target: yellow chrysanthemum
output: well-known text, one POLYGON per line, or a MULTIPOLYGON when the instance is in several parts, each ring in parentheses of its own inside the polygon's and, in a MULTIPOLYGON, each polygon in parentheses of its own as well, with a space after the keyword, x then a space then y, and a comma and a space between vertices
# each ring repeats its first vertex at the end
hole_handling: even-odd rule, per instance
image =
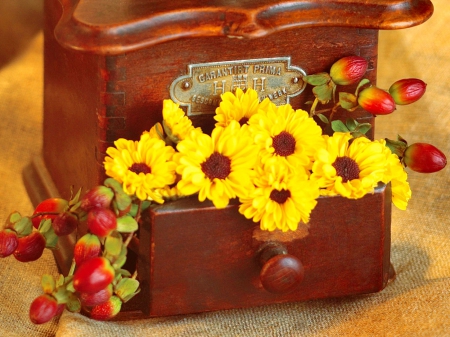
POLYGON ((332 137, 324 136, 326 140, 326 148, 319 149, 316 154, 314 163, 312 169, 311 180, 317 181, 318 185, 322 188, 321 194, 326 195, 341 195, 348 198, 355 199, 363 197, 366 193, 373 192, 375 186, 382 180, 386 170, 386 157, 384 153, 383 145, 377 142, 373 142, 364 137, 353 139, 351 143, 352 136, 348 133, 343 133, 335 132, 332 137))
POLYGON ((171 99, 167 99, 163 101, 163 123, 164 129, 169 138, 175 143, 185 138, 194 128, 190 119, 186 116, 184 111, 175 103, 171 99))
POLYGON ((215 128, 211 136, 194 131, 185 139, 176 145, 179 152, 174 155, 174 159, 177 163, 177 173, 181 175, 181 179, 177 185, 180 192, 186 195, 190 195, 198 192, 200 201, 207 199, 212 200, 216 208, 223 208, 229 203, 229 199, 246 196, 253 186, 250 180, 257 154, 254 144, 248 132, 240 126, 237 121, 233 121, 225 128, 215 128))
POLYGON ((260 226, 262 230, 267 230, 272 231, 278 228, 284 232, 290 230, 296 230, 300 222, 309 222, 310 214, 318 202, 316 200, 319 196, 319 189, 317 184, 309 180, 306 172, 301 170, 295 173, 290 170, 284 165, 279 165, 279 162, 272 158, 256 168, 256 173, 254 181, 256 187, 248 198, 241 198, 239 212, 249 219, 253 219, 254 223, 260 221, 260 226))
POLYGON ((386 157, 386 171, 381 181, 386 184, 390 182, 391 183, 392 197, 392 201, 395 206, 401 210, 405 210, 412 193, 408 182, 407 181, 407 173, 404 168, 397 155, 391 152, 389 148, 385 146, 387 142, 383 139, 378 141, 378 142, 382 144, 384 148, 384 153, 386 157))
POLYGON ((258 113, 252 116, 249 121, 249 130, 253 134, 255 141, 260 147, 260 154, 263 162, 269 158, 274 157, 281 161, 281 164, 288 163, 292 167, 304 166, 310 169, 314 154, 319 148, 323 148, 325 144, 322 134, 322 130, 314 120, 310 118, 307 112, 303 110, 294 110, 288 103, 279 107, 271 106, 265 110, 260 109, 258 113))
POLYGON ((221 103, 216 109, 216 114, 213 118, 218 122, 214 125, 217 127, 225 127, 233 120, 237 121, 242 125, 247 123, 251 116, 257 113, 259 109, 265 110, 268 106, 272 104, 267 97, 261 104, 257 93, 254 89, 248 88, 245 93, 241 88, 237 88, 235 94, 231 92, 227 92, 221 95, 221 103))
POLYGON ((110 147, 106 150, 108 156, 105 159, 104 165, 107 175, 122 183, 124 191, 130 195, 135 195, 141 200, 145 200, 150 199, 160 203, 164 202, 160 195, 155 193, 155 189, 162 188, 175 182, 175 170, 176 164, 171 160, 175 151, 172 147, 166 146, 164 141, 145 135, 138 141, 133 141, 124 139, 120 139, 114 142, 115 147, 110 147))
POLYGON ((164 140, 164 132, 161 124, 160 123, 156 123, 149 131, 144 131, 142 134, 142 136, 147 136, 153 138, 164 140))

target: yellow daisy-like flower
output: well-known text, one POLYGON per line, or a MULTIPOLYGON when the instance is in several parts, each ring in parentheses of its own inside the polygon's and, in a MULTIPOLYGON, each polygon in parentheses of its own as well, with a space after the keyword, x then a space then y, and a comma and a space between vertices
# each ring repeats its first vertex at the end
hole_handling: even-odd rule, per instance
POLYGON ((164 133, 162 125, 160 123, 156 123, 149 131, 145 131, 143 132, 141 137, 146 135, 152 138, 154 138, 164 140, 164 133))
POLYGON ((382 179, 386 170, 386 157, 384 153, 383 145, 377 142, 373 142, 364 137, 357 138, 350 142, 352 136, 348 133, 343 133, 335 132, 332 137, 324 136, 326 140, 326 148, 318 149, 312 169, 311 180, 317 181, 318 185, 322 188, 321 194, 326 195, 341 195, 348 198, 355 199, 363 197, 367 193, 373 192, 374 188, 382 179))
POLYGON ((162 204, 164 201, 159 194, 155 193, 155 190, 173 184, 176 176, 175 171, 176 164, 171 160, 175 151, 172 147, 166 146, 164 141, 151 137, 148 135, 143 135, 139 141, 133 141, 124 139, 120 139, 114 142, 115 147, 109 147, 106 152, 108 156, 105 158, 104 165, 107 175, 122 183, 124 191, 130 195, 135 195, 141 200, 150 199, 162 204))
POLYGON ((306 111, 302 110, 294 110, 289 103, 278 107, 272 106, 265 110, 260 109, 258 113, 252 116, 249 121, 249 128, 254 137, 255 141, 260 147, 260 154, 263 162, 269 158, 274 157, 281 161, 280 165, 288 163, 292 167, 304 166, 310 169, 315 152, 319 149, 324 147, 325 143, 322 134, 322 130, 306 111))
POLYGON ((190 119, 186 116, 184 111, 175 103, 171 99, 167 99, 163 101, 163 123, 164 129, 168 137, 175 143, 185 138, 194 128, 190 119))
POLYGON ((217 208, 223 208, 228 205, 229 199, 246 196, 253 187, 251 180, 254 165, 256 161, 257 152, 254 144, 248 132, 240 126, 237 121, 232 121, 226 128, 214 128, 211 136, 194 131, 185 139, 176 145, 179 152, 174 155, 174 159, 177 163, 177 172, 182 177, 177 186, 181 194, 190 195, 198 192, 200 201, 207 199, 211 200, 217 208))
POLYGON ((393 204, 398 208, 402 210, 405 210, 412 193, 408 182, 407 181, 407 173, 404 168, 397 155, 391 152, 389 148, 385 146, 387 142, 383 139, 377 141, 382 144, 384 148, 384 153, 386 157, 386 171, 381 181, 386 184, 390 182, 391 183, 392 199, 393 204))
POLYGON ((216 114, 213 118, 218 122, 214 125, 217 127, 226 127, 232 120, 238 121, 242 125, 246 124, 250 118, 252 116, 257 113, 259 109, 267 109, 270 104, 274 104, 267 98, 260 103, 257 92, 254 89, 248 88, 245 93, 241 88, 237 88, 235 94, 231 92, 227 92, 221 95, 221 103, 216 109, 216 114))
POLYGON ((316 200, 319 196, 319 189, 316 183, 308 180, 308 176, 305 171, 301 170, 294 173, 286 166, 280 165, 278 161, 272 158, 256 168, 256 175, 254 182, 256 187, 248 198, 241 198, 239 212, 244 215, 247 219, 253 219, 254 223, 260 221, 260 226, 262 230, 267 230, 272 231, 278 228, 284 232, 290 230, 296 230, 300 222, 309 222, 310 214, 318 202, 316 200))

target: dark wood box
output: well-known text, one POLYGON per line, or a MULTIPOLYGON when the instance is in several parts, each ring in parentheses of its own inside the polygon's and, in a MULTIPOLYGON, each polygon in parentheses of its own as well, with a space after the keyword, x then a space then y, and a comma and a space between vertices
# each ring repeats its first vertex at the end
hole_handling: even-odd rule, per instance
MULTIPOLYGON (((36 159, 24 170, 24 179, 33 203, 57 194, 68 198, 71 186, 92 187, 104 180, 103 161, 106 149, 118 138, 138 139, 141 133, 160 121, 163 99, 171 98, 181 103, 196 124, 207 130, 213 125, 212 113, 221 91, 232 89, 230 81, 246 80, 246 86, 262 90, 262 78, 278 75, 288 82, 273 85, 264 93, 281 104, 287 102, 300 109, 312 96, 307 90, 302 92, 301 75, 325 71, 339 58, 349 55, 359 55, 369 60, 368 79, 376 82, 378 30, 404 28, 420 24, 432 14, 433 8, 429 0, 393 0, 359 1, 339 0, 283 1, 266 0, 218 1, 102 0, 45 0, 44 57, 44 133, 42 157, 36 159), (211 69, 230 69, 223 83, 217 72, 211 75, 211 69), (210 89, 192 90, 207 83, 210 89)), ((303 228, 305 235, 282 237, 256 235, 258 225, 246 220, 238 214, 236 205, 231 205, 224 210, 216 210, 208 203, 200 203, 192 197, 152 208, 140 234, 140 245, 135 248, 139 273, 143 288, 142 294, 128 305, 128 317, 160 316, 371 292, 382 290, 388 281, 390 246, 390 188, 382 185, 375 193, 356 201, 338 197, 322 198, 313 212, 309 229, 303 228), (276 296, 262 289, 258 277, 261 266, 257 262, 258 251, 264 243, 277 241, 283 244, 289 253, 302 260, 306 276, 297 291, 276 296)), ((69 237, 61 242, 56 258, 61 269, 67 270, 74 238, 69 237)), ((356 110, 356 119, 374 124, 374 117, 362 110, 356 110)))

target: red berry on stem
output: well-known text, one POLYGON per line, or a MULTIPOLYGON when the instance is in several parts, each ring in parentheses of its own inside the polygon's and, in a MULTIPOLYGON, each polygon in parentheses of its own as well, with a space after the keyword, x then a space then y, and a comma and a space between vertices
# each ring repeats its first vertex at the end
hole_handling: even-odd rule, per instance
POLYGON ((404 151, 403 161, 407 167, 414 171, 422 173, 431 173, 436 172, 441 170, 445 167, 447 163, 446 156, 438 149, 434 146, 430 144, 424 143, 414 143, 406 148, 405 153, 404 151))
POLYGON ((86 307, 90 307, 102 304, 109 300, 113 294, 113 288, 111 284, 105 288, 95 293, 80 293, 79 298, 81 302, 82 305, 86 307))
POLYGON ((117 315, 120 311, 121 310, 122 302, 118 297, 114 296, 112 296, 108 301, 102 304, 93 307, 90 313, 90 318, 97 320, 103 321, 111 319, 117 315))
POLYGON ((358 104, 365 110, 370 113, 374 115, 384 115, 389 114, 395 111, 396 106, 394 100, 391 95, 387 92, 383 90, 373 86, 365 89, 360 92, 358 96, 358 104))
POLYGON ((0 257, 6 257, 12 254, 16 249, 18 245, 18 238, 16 232, 10 229, 5 229, 1 231, 0 232, 0 257))
POLYGON ((109 208, 112 200, 114 196, 113 190, 108 187, 100 185, 91 189, 85 193, 81 200, 81 207, 84 211, 88 212, 90 210, 94 208, 109 208))
POLYGON ((389 92, 393 98, 396 104, 403 105, 411 104, 415 102, 421 98, 425 92, 426 88, 426 83, 419 79, 410 78, 408 79, 402 79, 393 83, 389 89, 389 92))
POLYGON ((23 262, 27 262, 34 261, 38 259, 42 256, 44 249, 46 245, 46 241, 43 235, 39 232, 35 231, 29 235, 18 239, 18 245, 14 253, 14 257, 19 261, 23 262))
POLYGON ((43 294, 35 299, 30 305, 29 316, 31 321, 35 324, 40 324, 45 323, 49 321, 54 317, 55 317, 58 311, 58 305, 56 300, 51 296, 47 294, 43 294))
POLYGON ((56 235, 61 236, 67 235, 73 232, 78 226, 79 222, 77 216, 70 212, 66 211, 61 213, 54 218, 52 222, 52 226, 56 235))
POLYGON ((112 210, 104 208, 96 208, 89 211, 87 217, 87 224, 90 232, 101 237, 107 236, 109 233, 117 228, 117 219, 115 214, 112 210))
POLYGON ((357 56, 349 56, 340 59, 333 64, 330 70, 330 75, 334 83, 341 85, 349 85, 357 82, 362 79, 367 70, 368 64, 367 60, 361 57, 357 56))
POLYGON ((84 262, 92 258, 99 256, 101 251, 101 244, 98 236, 93 234, 87 233, 76 242, 74 249, 74 258, 77 266, 81 266, 84 262))
POLYGON ((68 201, 64 199, 60 198, 50 198, 43 201, 38 205, 34 211, 33 215, 40 213, 56 213, 54 214, 43 215, 32 217, 32 222, 34 226, 37 230, 42 219, 54 219, 59 213, 63 212, 67 209, 68 205, 68 201))
POLYGON ((103 257, 95 257, 83 263, 76 271, 74 275, 73 282, 73 286, 75 290, 81 293, 96 293, 105 288, 113 281, 115 275, 115 271, 108 260, 103 257))

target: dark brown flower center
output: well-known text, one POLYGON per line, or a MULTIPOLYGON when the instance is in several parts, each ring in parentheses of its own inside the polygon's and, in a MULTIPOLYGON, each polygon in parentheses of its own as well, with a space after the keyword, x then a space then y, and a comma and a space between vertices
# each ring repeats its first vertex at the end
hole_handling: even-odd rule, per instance
POLYGON ((337 157, 335 161, 332 165, 336 170, 337 175, 343 178, 343 182, 346 182, 350 180, 356 179, 360 178, 359 177, 360 170, 358 164, 352 159, 348 157, 337 157))
POLYGON ((289 133, 285 131, 282 131, 281 133, 274 137, 273 138, 273 146, 275 150, 275 154, 279 155, 280 156, 288 156, 294 153, 295 149, 296 142, 294 137, 289 133))
POLYGON ((128 169, 131 171, 137 174, 142 173, 147 174, 151 173, 151 169, 147 164, 143 163, 135 163, 128 169))
POLYGON ((225 179, 230 174, 231 170, 231 160, 227 157, 220 154, 216 152, 211 155, 205 162, 201 164, 201 169, 210 180, 212 180, 215 178, 221 179, 225 179))
POLYGON ((245 124, 247 124, 247 123, 249 120, 250 119, 246 117, 242 117, 239 121, 239 123, 241 126, 245 124))
POLYGON ((290 191, 285 189, 279 190, 273 189, 270 195, 270 199, 278 203, 279 204, 284 204, 286 201, 291 195, 290 191))

